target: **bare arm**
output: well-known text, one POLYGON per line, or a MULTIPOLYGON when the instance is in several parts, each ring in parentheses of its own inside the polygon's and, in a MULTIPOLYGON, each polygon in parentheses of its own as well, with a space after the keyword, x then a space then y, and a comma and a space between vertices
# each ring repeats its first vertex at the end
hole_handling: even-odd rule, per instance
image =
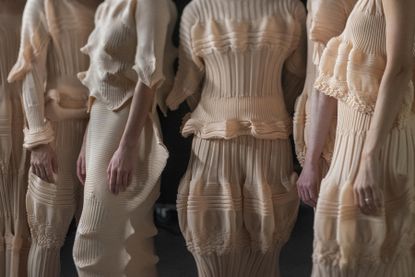
POLYGON ((318 193, 317 189, 321 178, 319 164, 325 143, 327 139, 337 107, 337 100, 317 91, 313 91, 311 100, 313 109, 312 108, 311 118, 312 118, 309 135, 309 142, 303 169, 297 183, 300 197, 308 205, 315 207, 317 202, 318 193))
POLYGON ((377 213, 383 202, 383 193, 380 187, 381 174, 379 157, 380 151, 387 137, 398 117, 403 105, 405 93, 407 93, 412 73, 412 56, 413 40, 415 28, 415 4, 413 0, 383 0, 384 10, 386 21, 386 40, 387 62, 385 71, 380 86, 376 104, 370 128, 367 134, 359 168, 354 187, 355 200, 363 212, 373 214, 377 213))

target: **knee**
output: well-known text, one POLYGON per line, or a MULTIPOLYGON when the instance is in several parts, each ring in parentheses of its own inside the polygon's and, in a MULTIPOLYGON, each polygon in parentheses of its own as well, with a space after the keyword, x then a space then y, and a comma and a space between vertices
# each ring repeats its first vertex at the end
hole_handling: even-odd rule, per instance
POLYGON ((41 222, 37 221, 34 217, 29 217, 29 223, 31 234, 32 239, 32 243, 38 246, 48 248, 60 248, 63 246, 66 234, 66 230, 64 230, 62 224, 51 225, 45 222, 41 222))

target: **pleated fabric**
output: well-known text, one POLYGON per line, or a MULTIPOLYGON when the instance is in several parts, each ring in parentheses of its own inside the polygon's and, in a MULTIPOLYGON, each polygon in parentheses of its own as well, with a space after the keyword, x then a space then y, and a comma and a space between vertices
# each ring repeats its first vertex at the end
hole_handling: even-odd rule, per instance
POLYGON ((20 27, 21 29, 21 16, 24 5, 24 1, 16 1, 12 4, 5 1, 0 1, 1 10, 0 15, 0 134, 0 276, 12 277, 27 276, 26 264, 30 241, 29 229, 27 224, 24 200, 27 186, 28 154, 23 148, 23 127, 24 123, 21 99, 20 100, 21 83, 11 84, 7 83, 7 76, 18 54, 20 27))
POLYGON ((29 223, 32 239, 32 244, 29 254, 28 269, 29 267, 28 277, 37 277, 41 274, 46 277, 53 276, 59 276, 60 272, 60 249, 63 245, 70 225, 75 215, 79 219, 81 208, 82 210, 82 193, 83 189, 76 176, 76 161, 82 145, 84 132, 87 124, 87 120, 65 120, 67 121, 54 122, 52 126, 55 132, 55 139, 52 145, 55 151, 57 157, 58 169, 54 183, 48 183, 44 181, 37 176, 30 170, 29 174, 28 189, 26 200, 27 215, 29 223))
POLYGON ((194 138, 192 148, 191 158, 186 175, 182 179, 178 194, 177 205, 181 230, 185 237, 188 249, 192 252, 197 264, 199 276, 208 277, 278 276, 278 265, 279 253, 289 236, 296 219, 299 202, 295 185, 297 177, 293 170, 291 147, 289 140, 263 140, 248 136, 241 136, 231 140, 194 138))
POLYGON ((358 112, 356 109, 339 101, 337 134, 332 164, 326 177, 322 182, 316 213, 314 228, 315 232, 313 277, 339 276, 344 277, 406 277, 415 276, 415 185, 415 114, 411 113, 404 125, 394 127, 387 137, 381 156, 382 172, 381 186, 384 192, 384 207, 378 216, 368 216, 361 213, 359 207, 354 203, 353 188, 367 131, 373 116, 358 112))
POLYGON ((83 211, 78 228, 74 248, 74 259, 80 277, 107 277, 140 276, 151 277, 157 275, 155 266, 158 260, 154 250, 153 239, 157 232, 153 222, 153 206, 159 194, 159 179, 166 162, 168 155, 166 148, 162 144, 157 125, 150 114, 140 136, 137 157, 137 166, 131 182, 126 191, 116 195, 112 194, 109 189, 106 171, 110 161, 120 142, 128 117, 130 109, 130 102, 122 109, 116 112, 109 110, 104 102, 96 99, 92 107, 87 133, 86 150, 86 166, 87 174, 85 186, 83 211))

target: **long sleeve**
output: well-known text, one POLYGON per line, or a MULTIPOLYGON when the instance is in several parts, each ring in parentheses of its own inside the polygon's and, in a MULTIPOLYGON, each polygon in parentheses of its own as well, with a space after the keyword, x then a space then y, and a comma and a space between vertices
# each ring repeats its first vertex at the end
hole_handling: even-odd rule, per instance
POLYGON ((297 28, 296 33, 296 39, 294 43, 293 51, 284 64, 282 83, 287 111, 292 115, 294 111, 294 104, 297 98, 301 94, 304 84, 306 71, 307 47, 306 22, 306 12, 304 6, 299 2, 294 11, 294 17, 296 21, 297 28))
POLYGON ((192 48, 192 28, 197 21, 193 7, 187 7, 185 9, 181 20, 180 29, 179 61, 179 66, 172 92, 170 94, 167 99, 167 105, 171 110, 175 110, 183 101, 187 100, 189 105, 192 109, 196 106, 200 96, 200 89, 204 74, 204 64, 201 58, 196 56, 192 48))
POLYGON ((19 80, 23 80, 22 93, 24 110, 26 116, 27 126, 24 131, 25 136, 24 141, 24 147, 31 148, 41 144, 46 144, 54 140, 54 136, 51 126, 45 117, 45 98, 46 66, 47 50, 50 39, 48 33, 46 18, 42 1, 28 0, 23 16, 21 42, 18 59, 15 65, 9 75, 8 82, 14 82, 19 80))

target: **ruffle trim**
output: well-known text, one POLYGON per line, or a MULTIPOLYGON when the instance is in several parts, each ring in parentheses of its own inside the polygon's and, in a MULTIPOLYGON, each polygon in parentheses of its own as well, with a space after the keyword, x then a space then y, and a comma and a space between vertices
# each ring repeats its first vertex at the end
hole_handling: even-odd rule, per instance
POLYGON ((386 58, 379 54, 373 54, 367 53, 360 49, 355 47, 351 42, 345 40, 340 36, 330 40, 321 57, 319 67, 320 74, 315 83, 315 88, 328 95, 336 98, 350 105, 359 111, 368 114, 373 113, 381 80, 386 66, 386 58))
POLYGON ((45 144, 48 144, 54 141, 54 132, 52 127, 50 123, 48 121, 44 126, 35 130, 30 129, 26 128, 24 130, 24 142, 23 146, 28 149, 31 149, 37 146, 45 144))
POLYGON ((203 139, 212 139, 216 138, 221 139, 232 139, 244 135, 249 135, 261 139, 288 139, 292 132, 292 125, 287 122, 271 122, 247 120, 226 120, 218 122, 203 122, 199 120, 191 118, 189 113, 184 119, 185 122, 182 128, 182 136, 187 137, 193 134, 203 139))

